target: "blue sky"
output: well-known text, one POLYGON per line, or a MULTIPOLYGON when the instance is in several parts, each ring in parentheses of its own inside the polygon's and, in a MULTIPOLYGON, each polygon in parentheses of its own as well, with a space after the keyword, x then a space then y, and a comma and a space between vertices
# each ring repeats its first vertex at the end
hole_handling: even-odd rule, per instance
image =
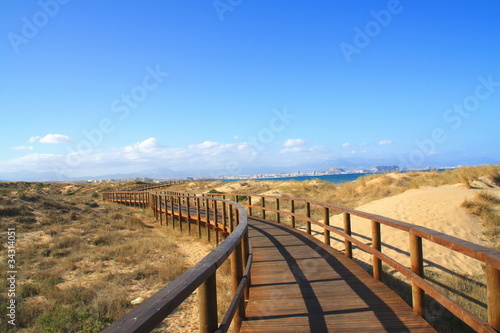
POLYGON ((111 1, 41 0, 37 1, 4 1, 0 6, 0 113, 0 175, 22 170, 46 172, 57 171, 70 176, 96 176, 106 174, 134 172, 156 167, 180 171, 214 174, 237 174, 251 168, 274 170, 299 167, 319 170, 331 167, 353 168, 395 164, 410 167, 442 166, 464 164, 500 163, 500 136, 496 133, 500 107, 500 26, 498 22, 500 3, 494 0, 466 1, 358 1, 338 0, 290 3, 285 1, 111 1))

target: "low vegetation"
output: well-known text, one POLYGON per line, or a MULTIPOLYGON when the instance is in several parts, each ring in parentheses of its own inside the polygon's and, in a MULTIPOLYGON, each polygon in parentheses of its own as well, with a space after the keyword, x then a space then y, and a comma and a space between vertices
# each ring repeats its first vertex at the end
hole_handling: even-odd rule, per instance
MULTIPOLYGON (((98 332, 131 309, 131 301, 138 297, 147 298, 181 274, 189 267, 185 260, 186 254, 180 251, 178 242, 198 242, 189 236, 158 227, 149 211, 102 202, 98 193, 112 187, 104 185, 22 183, 1 183, 0 188, 0 228, 2 232, 2 253, 0 271, 7 272, 5 253, 6 242, 4 237, 8 228, 15 228, 17 236, 16 268, 18 272, 16 294, 16 328, 26 332, 98 332)), ((7 280, 3 278, 0 282, 0 314, 2 322, 0 332, 10 331, 15 328, 4 324, 7 308, 7 280)), ((207 252, 212 246, 201 241, 200 246, 207 247, 207 252)))
MULTIPOLYGON (((0 227, 2 231, 2 255, 0 269, 6 271, 4 231, 15 226, 17 234, 17 254, 18 286, 16 293, 18 304, 16 324, 24 332, 98 332, 132 308, 130 301, 138 297, 147 298, 183 272, 192 262, 187 262, 178 242, 196 242, 190 236, 159 227, 149 211, 102 202, 100 192, 133 186, 135 184, 93 184, 0 183, 0 227)), ((442 172, 420 172, 365 176, 354 182, 337 185, 317 180, 303 182, 291 181, 247 181, 231 183, 217 182, 192 182, 174 185, 170 189, 195 192, 257 194, 308 198, 336 205, 354 208, 368 202, 422 187, 448 185, 477 189, 476 197, 463 203, 463 207, 482 221, 485 233, 499 250, 499 198, 492 192, 500 186, 500 166, 481 166, 442 172)), ((441 287, 443 279, 447 281, 443 290, 459 290, 466 298, 475 299, 470 309, 484 318, 484 283, 473 277, 457 277, 454 283, 451 277, 428 272, 428 278, 441 287)), ((450 315, 428 299, 430 311, 427 316, 442 330, 467 331, 462 325, 448 319, 450 315)), ((404 297, 408 298, 408 285, 386 273, 386 283, 398 286, 404 297)), ((220 290, 229 290, 228 264, 220 270, 221 277, 217 279, 220 290)), ((218 293, 221 317, 231 298, 230 293, 218 293)), ((0 293, 0 317, 5 319, 7 296, 0 293)), ((6 290, 7 282, 4 278, 0 283, 0 290, 6 290)), ((1 324, 0 332, 9 332, 8 326, 1 324)), ((295 208, 299 211, 305 208, 298 204, 295 208)), ((197 243, 210 249, 212 245, 197 243)), ((286 200, 281 208, 287 209, 286 200)), ((312 213, 321 217, 320 211, 312 213)))
POLYGON ((495 249, 500 250, 500 197, 497 196, 487 191, 482 191, 476 195, 473 199, 464 201, 462 205, 469 213, 475 215, 482 221, 484 232, 491 240, 495 249))

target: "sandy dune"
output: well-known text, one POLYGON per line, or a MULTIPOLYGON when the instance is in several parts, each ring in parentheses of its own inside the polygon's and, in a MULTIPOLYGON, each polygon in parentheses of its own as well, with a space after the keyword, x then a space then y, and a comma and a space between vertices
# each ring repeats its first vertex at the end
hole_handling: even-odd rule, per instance
MULTIPOLYGON (((435 187, 410 190, 398 195, 371 202, 357 208, 358 210, 384 216, 398 220, 423 226, 478 244, 487 245, 488 241, 482 233, 482 228, 478 219, 469 214, 460 206, 465 199, 472 199, 480 190, 466 189, 459 185, 435 187)), ((423 240, 423 248, 426 267, 442 267, 463 274, 471 275, 481 271, 481 264, 476 260, 465 256, 428 241, 423 240)), ((382 225, 381 231, 383 247, 382 252, 392 257, 402 264, 409 266, 409 257, 408 234, 382 225)), ((371 226, 370 221, 352 216, 352 232, 356 234, 367 243, 371 243, 371 226)), ((371 265, 371 255, 357 249, 353 251, 355 257, 371 265)), ((331 224, 343 228, 342 217, 338 215, 331 217, 331 224)), ((344 249, 344 244, 335 239, 331 245, 340 250, 344 249)), ((322 237, 322 229, 315 228, 318 237, 322 237)), ((499 189, 495 189, 490 192, 500 196, 499 189)))

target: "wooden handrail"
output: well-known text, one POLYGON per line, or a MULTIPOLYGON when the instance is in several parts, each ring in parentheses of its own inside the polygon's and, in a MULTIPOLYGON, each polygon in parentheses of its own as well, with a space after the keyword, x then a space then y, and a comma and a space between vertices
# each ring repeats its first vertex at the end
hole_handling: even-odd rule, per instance
POLYGON ((225 196, 244 197, 248 198, 249 205, 241 205, 250 211, 254 210, 261 211, 264 219, 266 211, 287 215, 292 217, 292 223, 298 218, 307 222, 307 229, 310 234, 310 222, 324 229, 325 243, 329 243, 330 237, 326 236, 331 232, 343 238, 345 242, 345 256, 352 258, 352 244, 371 254, 374 260, 372 261, 374 278, 380 279, 381 268, 380 270, 381 261, 387 264, 411 280, 414 313, 420 315, 424 314, 424 291, 465 323, 478 332, 500 332, 500 252, 428 228, 389 218, 356 210, 307 199, 266 195, 246 194, 227 194, 212 193, 203 195, 208 197, 225 196), (487 304, 488 310, 488 319, 487 323, 449 298, 424 279, 422 267, 423 256, 422 249, 422 239, 424 239, 480 261, 486 265, 487 304), (404 266, 381 252, 380 233, 380 224, 406 232, 409 236, 411 268, 404 266), (371 221, 373 242, 371 247, 351 235, 350 226, 351 215, 371 221), (344 217, 344 232, 329 225, 328 215, 332 211, 343 213, 344 217), (317 221, 311 217, 311 205, 324 208, 324 223, 317 221), (294 202, 304 202, 306 206, 306 215, 298 214, 294 208, 294 202), (283 210, 279 200, 291 200, 290 211, 283 210), (276 202, 274 209, 265 205, 265 199, 276 202), (256 206, 251 202, 258 202, 260 197, 261 206, 256 206))
POLYGON ((240 204, 227 200, 215 198, 205 198, 205 207, 200 207, 199 197, 180 194, 161 194, 152 192, 136 191, 128 192, 107 192, 103 194, 103 200, 142 207, 148 205, 153 211, 157 220, 162 221, 162 214, 165 214, 165 224, 168 224, 169 205, 172 218, 172 227, 174 227, 173 218, 177 214, 181 227, 183 216, 190 220, 186 222, 196 221, 198 226, 205 222, 208 231, 212 226, 217 233, 221 229, 221 225, 215 222, 211 225, 210 212, 217 213, 208 209, 211 204, 224 206, 229 205, 230 214, 224 217, 222 229, 228 237, 203 259, 169 284, 108 327, 101 332, 148 332, 152 330, 198 288, 199 292, 200 314, 200 332, 213 332, 218 329, 226 332, 233 319, 237 328, 244 318, 244 311, 245 303, 243 299, 247 288, 252 257, 252 252, 249 248, 247 212, 240 204), (237 305, 231 305, 228 311, 232 316, 226 315, 220 328, 218 327, 217 308, 217 293, 215 281, 216 270, 231 256, 233 281, 236 285, 233 297, 237 300, 237 305), (231 226, 230 233, 225 227, 227 217, 231 226), (197 211, 194 215, 187 211, 188 208, 197 211), (205 220, 201 215, 205 211, 205 220), (241 255, 248 254, 247 258, 241 255), (186 215, 181 210, 185 209, 186 215))

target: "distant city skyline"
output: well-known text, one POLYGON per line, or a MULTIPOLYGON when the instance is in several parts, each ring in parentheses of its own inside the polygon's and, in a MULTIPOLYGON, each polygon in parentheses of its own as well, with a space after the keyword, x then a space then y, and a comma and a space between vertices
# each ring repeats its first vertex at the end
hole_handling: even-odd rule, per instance
POLYGON ((160 171, 174 175, 226 175, 293 170, 358 169, 384 165, 418 168, 500 163, 500 136, 496 135, 500 103, 500 26, 498 22, 500 3, 492 0, 441 2, 398 0, 355 2, 346 0, 305 3, 293 6, 283 1, 259 3, 249 1, 231 2, 162 2, 116 1, 96 2, 41 0, 0 3, 1 67, 0 179, 36 177, 36 173, 72 178, 160 171))

